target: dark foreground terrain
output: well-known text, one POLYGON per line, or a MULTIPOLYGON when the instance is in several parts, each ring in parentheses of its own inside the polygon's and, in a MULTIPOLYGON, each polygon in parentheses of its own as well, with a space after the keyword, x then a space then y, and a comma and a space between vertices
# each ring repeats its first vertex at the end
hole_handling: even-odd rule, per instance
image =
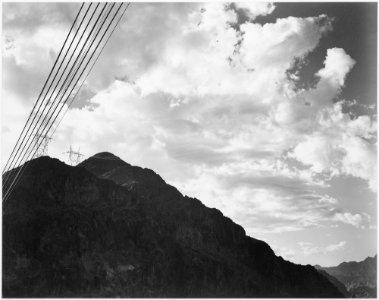
POLYGON ((297 265, 277 257, 265 242, 246 236, 244 229, 215 209, 207 208, 198 200, 181 195, 174 187, 167 185, 154 171, 131 166, 110 153, 99 153, 75 167, 68 166, 58 160, 44 157, 31 161, 17 189, 3 206, 3 297, 343 297, 342 293, 324 276, 313 267, 297 265))
POLYGON ((344 285, 348 293, 347 296, 355 298, 377 298, 377 257, 376 255, 373 257, 368 257, 364 260, 359 262, 351 261, 353 262, 344 262, 334 267, 327 267, 315 266, 318 270, 322 270, 335 278, 344 285))

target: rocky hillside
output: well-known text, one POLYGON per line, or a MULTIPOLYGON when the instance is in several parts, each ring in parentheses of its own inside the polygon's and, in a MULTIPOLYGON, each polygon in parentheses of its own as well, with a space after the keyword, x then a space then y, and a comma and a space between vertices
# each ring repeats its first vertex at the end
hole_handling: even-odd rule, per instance
POLYGON ((330 275, 330 274, 325 271, 321 269, 318 269, 319 273, 326 277, 341 293, 342 294, 347 298, 351 298, 351 295, 346 288, 344 284, 334 277, 330 275))
POLYGON ((70 167, 55 159, 43 157, 31 161, 17 189, 3 206, 3 297, 340 297, 344 296, 330 282, 313 267, 297 265, 277 257, 265 242, 246 236, 244 229, 215 209, 207 208, 199 200, 181 195, 175 188, 166 184, 159 175, 150 170, 129 165, 110 153, 100 153, 83 162, 80 166, 70 167))
POLYGON ((317 269, 326 271, 329 274, 337 279, 344 284, 351 297, 358 298, 377 298, 377 257, 376 255, 373 257, 368 257, 364 260, 360 262, 344 262, 334 267, 322 267, 318 265, 315 266, 317 269))

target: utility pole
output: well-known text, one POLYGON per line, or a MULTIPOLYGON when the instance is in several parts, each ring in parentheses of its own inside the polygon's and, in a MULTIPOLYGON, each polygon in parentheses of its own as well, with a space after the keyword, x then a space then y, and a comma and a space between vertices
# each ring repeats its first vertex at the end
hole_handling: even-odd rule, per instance
POLYGON ((33 158, 37 158, 39 157, 48 155, 48 145, 50 141, 52 138, 48 136, 47 137, 47 133, 44 135, 37 133, 33 135, 30 135, 33 137, 32 142, 32 143, 36 149, 36 151, 33 157, 33 158))
POLYGON ((71 166, 79 164, 81 161, 81 159, 84 155, 80 153, 80 147, 77 152, 72 150, 72 146, 70 144, 70 149, 62 154, 68 154, 68 159, 71 166))

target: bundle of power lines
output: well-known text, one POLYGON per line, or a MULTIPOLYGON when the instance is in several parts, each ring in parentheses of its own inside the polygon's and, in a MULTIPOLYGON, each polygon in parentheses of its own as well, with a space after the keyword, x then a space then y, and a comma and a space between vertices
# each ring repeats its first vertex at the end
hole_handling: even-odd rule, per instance
POLYGON ((130 3, 83 3, 80 8, 40 93, 3 170, 3 202, 8 199, 28 166, 28 160, 33 159, 45 139, 53 135, 59 124, 84 83, 108 41, 124 14, 130 3), (35 139, 36 135, 40 138, 35 139))

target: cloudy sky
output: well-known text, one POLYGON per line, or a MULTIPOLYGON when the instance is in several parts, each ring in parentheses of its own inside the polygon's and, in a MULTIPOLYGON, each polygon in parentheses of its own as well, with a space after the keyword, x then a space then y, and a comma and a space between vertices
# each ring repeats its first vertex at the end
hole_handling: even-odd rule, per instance
MULTIPOLYGON (((109 151, 132 164, 151 168, 186 195, 198 198, 208 206, 220 209, 224 214, 243 226, 248 234, 268 242, 277 254, 297 263, 308 264, 335 265, 343 261, 361 260, 376 253, 376 173, 377 108, 376 89, 377 8, 375 3, 212 3, 133 3, 130 7, 78 97, 57 130, 49 147, 49 154, 65 161, 63 153, 71 145, 88 157, 100 151, 109 151)), ((81 3, 3 3, 2 100, 2 162, 6 160, 30 112, 79 8, 81 3)))

